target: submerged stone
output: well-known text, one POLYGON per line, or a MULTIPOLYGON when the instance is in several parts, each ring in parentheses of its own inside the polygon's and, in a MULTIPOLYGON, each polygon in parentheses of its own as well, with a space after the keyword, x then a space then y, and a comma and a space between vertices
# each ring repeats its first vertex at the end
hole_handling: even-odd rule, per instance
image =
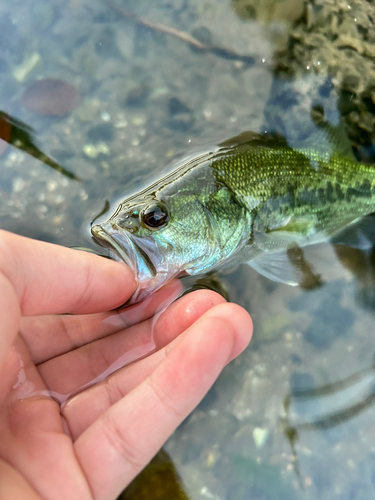
POLYGON ((30 111, 45 115, 63 116, 69 114, 75 109, 79 102, 81 97, 80 93, 77 88, 70 84, 59 79, 49 78, 46 78, 35 81, 24 93, 21 102, 24 107, 30 111))
POLYGON ((169 455, 162 449, 144 470, 140 473, 120 496, 117 500, 164 500, 168 499, 175 500, 188 500, 182 481, 169 455))

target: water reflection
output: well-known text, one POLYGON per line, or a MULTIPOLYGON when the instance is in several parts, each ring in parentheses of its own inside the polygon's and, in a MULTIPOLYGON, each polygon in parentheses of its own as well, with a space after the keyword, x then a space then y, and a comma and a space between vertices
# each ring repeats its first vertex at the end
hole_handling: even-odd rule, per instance
POLYGON ((373 215, 360 222, 360 227, 366 227, 366 231, 360 230, 362 237, 361 244, 362 248, 355 247, 350 247, 342 245, 335 245, 335 251, 337 256, 342 264, 353 273, 356 279, 356 299, 366 308, 374 310, 375 306, 375 237, 374 233, 375 223, 375 219, 373 215))
POLYGON ((300 270, 301 274, 301 279, 299 283, 300 287, 306 290, 311 290, 322 286, 323 282, 321 275, 314 272, 313 268, 310 264, 306 259, 304 255, 304 251, 297 246, 293 246, 287 250, 287 255, 290 262, 293 266, 300 270))
POLYGON ((322 431, 330 429, 352 419, 373 406, 375 402, 375 357, 371 366, 367 368, 354 373, 338 381, 316 387, 292 389, 292 392, 284 397, 283 404, 285 415, 282 420, 283 431, 289 443, 294 460, 294 470, 301 486, 303 489, 303 471, 301 471, 297 447, 297 443, 302 433, 308 431, 322 431), (318 409, 320 416, 311 414, 318 409))
POLYGON ((37 145, 37 141, 32 128, 24 122, 19 120, 0 110, 0 157, 5 148, 1 146, 2 143, 7 143, 33 157, 52 168, 59 173, 73 180, 77 181, 81 180, 76 174, 63 167, 50 157, 45 154, 37 145))

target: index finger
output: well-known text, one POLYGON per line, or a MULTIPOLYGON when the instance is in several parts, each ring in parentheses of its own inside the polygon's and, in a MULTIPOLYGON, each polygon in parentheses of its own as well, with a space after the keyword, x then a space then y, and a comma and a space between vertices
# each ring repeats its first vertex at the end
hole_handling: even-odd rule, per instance
POLYGON ((90 313, 106 311, 113 309, 125 303, 131 296, 135 288, 134 275, 127 266, 92 254, 70 249, 49 243, 41 242, 0 230, 0 271, 11 284, 15 291, 19 301, 22 315, 74 313, 90 313))
MULTIPOLYGON (((118 400, 75 440, 74 446, 77 457, 89 484, 94 498, 99 499, 115 498, 121 491, 150 460, 171 434, 201 400, 213 383, 227 362, 242 351, 250 340, 252 332, 251 319, 245 310, 233 304, 220 304, 208 311, 166 349, 164 357, 152 373, 124 397, 118 400)), ((76 421, 71 422, 68 418, 68 426, 80 424, 76 421)), ((91 407, 87 406, 84 413, 91 412, 91 407)), ((82 412, 74 417, 82 418, 82 412)))

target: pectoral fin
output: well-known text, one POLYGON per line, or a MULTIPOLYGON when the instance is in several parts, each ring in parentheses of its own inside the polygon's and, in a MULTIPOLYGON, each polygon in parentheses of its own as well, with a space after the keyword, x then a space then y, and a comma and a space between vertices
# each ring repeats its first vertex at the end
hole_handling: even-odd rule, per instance
POLYGON ((298 268, 289 261, 286 251, 279 252, 265 253, 248 262, 248 265, 264 276, 273 281, 287 284, 293 286, 298 286, 301 278, 301 274, 298 268))
POLYGON ((319 274, 315 273, 313 267, 305 258, 303 250, 297 246, 293 246, 286 251, 263 254, 247 263, 261 274, 274 281, 284 283, 293 286, 300 286, 305 289, 313 289, 321 286, 323 282, 319 274))

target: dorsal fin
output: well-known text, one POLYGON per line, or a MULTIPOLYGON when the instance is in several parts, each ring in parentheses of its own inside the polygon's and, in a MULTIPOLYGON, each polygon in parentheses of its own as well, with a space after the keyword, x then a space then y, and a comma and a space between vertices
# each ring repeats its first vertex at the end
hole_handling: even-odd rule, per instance
POLYGON ((320 106, 316 106, 311 109, 310 118, 312 122, 311 132, 307 138, 291 146, 297 150, 302 150, 306 154, 308 149, 314 150, 314 157, 316 160, 316 155, 320 156, 323 161, 327 161, 331 157, 333 153, 339 153, 343 156, 352 161, 357 161, 354 155, 352 147, 345 128, 344 123, 338 113, 332 115, 329 121, 325 116, 324 109, 320 106))
POLYGON ((251 131, 244 131, 238 135, 228 139, 218 144, 219 148, 231 148, 236 147, 241 145, 254 143, 254 145, 259 145, 259 143, 269 146, 273 143, 274 144, 278 143, 280 145, 282 144, 287 145, 286 141, 284 137, 278 135, 265 133, 261 134, 251 131))
POLYGON ((310 137, 289 145, 287 140, 281 135, 273 132, 260 134, 252 131, 245 131, 218 144, 219 148, 228 149, 234 148, 242 145, 272 147, 288 146, 297 151, 301 152, 315 161, 320 157, 322 161, 327 161, 334 152, 338 152, 342 155, 353 161, 357 161, 354 155, 351 144, 348 138, 343 122, 341 121, 334 125, 327 121, 321 121, 314 124, 310 137))
POLYGON ((336 151, 340 153, 344 156, 354 161, 356 161, 351 144, 347 135, 343 122, 339 121, 337 125, 333 125, 326 121, 321 125, 319 126, 320 132, 317 137, 322 136, 322 140, 327 140, 333 151, 336 151))
POLYGON ((333 125, 327 122, 325 122, 317 127, 319 128, 313 132, 309 138, 292 145, 291 147, 296 151, 300 152, 310 159, 313 167, 319 169, 319 161, 328 162, 333 155, 338 152, 344 157, 354 162, 357 162, 343 124, 341 122, 337 125, 333 125))

